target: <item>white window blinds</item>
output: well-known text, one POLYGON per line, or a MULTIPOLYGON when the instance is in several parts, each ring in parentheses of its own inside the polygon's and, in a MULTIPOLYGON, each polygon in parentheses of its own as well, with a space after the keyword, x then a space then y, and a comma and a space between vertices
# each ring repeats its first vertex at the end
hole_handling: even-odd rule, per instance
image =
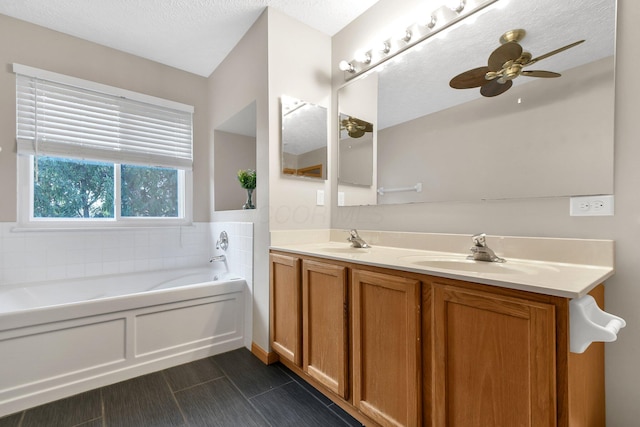
POLYGON ((17 129, 18 153, 58 156, 187 169, 192 167, 192 107, 64 76, 14 64, 16 76, 17 129))

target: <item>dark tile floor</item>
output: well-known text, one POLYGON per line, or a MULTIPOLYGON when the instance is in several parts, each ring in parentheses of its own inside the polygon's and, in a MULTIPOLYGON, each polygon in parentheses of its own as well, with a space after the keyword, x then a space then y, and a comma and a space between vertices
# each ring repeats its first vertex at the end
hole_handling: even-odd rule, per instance
POLYGON ((131 427, 216 426, 241 427, 264 426, 307 426, 330 427, 361 426, 361 424, 286 368, 279 364, 266 366, 245 349, 240 349, 231 352, 204 359, 94 390, 14 414, 0 419, 0 427, 131 427))

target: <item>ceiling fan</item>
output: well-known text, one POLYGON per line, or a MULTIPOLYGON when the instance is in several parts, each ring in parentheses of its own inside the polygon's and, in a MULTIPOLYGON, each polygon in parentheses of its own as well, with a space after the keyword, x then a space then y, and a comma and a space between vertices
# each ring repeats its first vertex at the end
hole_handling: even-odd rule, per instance
POLYGON ((373 124, 363 120, 353 117, 349 116, 348 118, 341 120, 341 130, 346 130, 349 136, 353 138, 359 138, 363 136, 366 132, 373 132, 373 124))
POLYGON ((523 68, 531 65, 541 60, 583 43, 586 40, 580 40, 532 59, 532 55, 524 50, 519 43, 526 35, 526 31, 522 29, 507 31, 500 39, 501 46, 494 50, 488 58, 488 66, 479 67, 464 72, 454 77, 449 84, 453 89, 464 89, 480 87, 480 93, 486 97, 494 97, 507 91, 513 84, 512 80, 521 75, 530 77, 549 78, 561 77, 561 74, 555 72, 538 70, 524 70, 523 68))

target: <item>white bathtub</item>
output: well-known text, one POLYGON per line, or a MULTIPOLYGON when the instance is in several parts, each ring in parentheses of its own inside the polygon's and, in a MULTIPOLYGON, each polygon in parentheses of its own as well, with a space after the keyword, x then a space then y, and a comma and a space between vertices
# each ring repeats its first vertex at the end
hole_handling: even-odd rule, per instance
POLYGON ((0 286, 0 417, 27 408, 140 375, 239 348, 244 345, 246 280, 228 275, 214 281, 215 272, 208 268, 181 270, 170 270, 33 284, 0 286))

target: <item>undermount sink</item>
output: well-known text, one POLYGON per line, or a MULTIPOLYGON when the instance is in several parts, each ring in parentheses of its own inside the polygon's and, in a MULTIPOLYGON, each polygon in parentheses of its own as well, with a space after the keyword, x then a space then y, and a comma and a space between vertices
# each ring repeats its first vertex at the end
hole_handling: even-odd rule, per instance
POLYGON ((540 269, 549 269, 554 267, 539 265, 525 265, 521 263, 508 261, 504 263, 477 261, 459 257, 440 257, 416 255, 400 258, 404 261, 418 266, 457 271, 462 271, 474 273, 507 274, 537 274, 540 269))

